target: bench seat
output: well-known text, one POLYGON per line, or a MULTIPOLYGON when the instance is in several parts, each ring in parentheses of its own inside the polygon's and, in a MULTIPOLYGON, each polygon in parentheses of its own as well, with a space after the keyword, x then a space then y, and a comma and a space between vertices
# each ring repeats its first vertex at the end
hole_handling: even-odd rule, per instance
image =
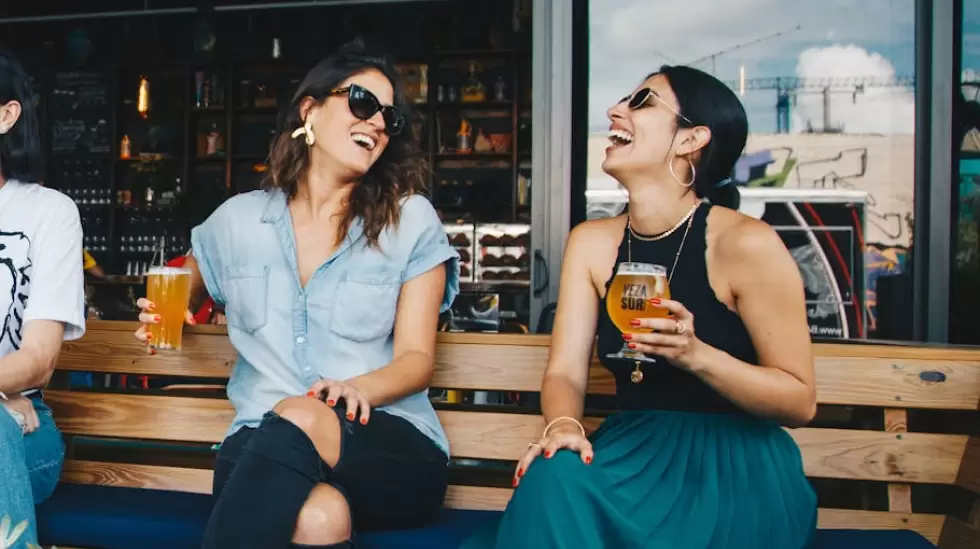
MULTIPOLYGON (((219 391, 201 389, 228 377, 238 356, 221 326, 186 327, 183 351, 150 357, 132 336, 136 323, 92 321, 83 339, 65 343, 57 367, 59 375, 44 395, 69 443, 60 485, 52 499, 38 507, 40 539, 61 549, 197 549, 210 510, 211 468, 205 455, 223 439, 235 412, 219 391), (156 386, 150 390, 67 386, 64 377, 72 372, 154 376, 156 386)), ((816 391, 824 423, 788 431, 800 448, 807 478, 830 480, 849 491, 848 506, 862 505, 863 511, 828 507, 826 486, 821 498, 817 547, 841 549, 909 548, 980 549, 980 500, 967 518, 914 511, 912 493, 914 486, 941 485, 969 498, 980 493, 980 436, 928 431, 909 421, 909 409, 929 410, 951 420, 965 418, 980 410, 980 350, 823 344, 815 346, 816 391), (887 504, 870 494, 875 485, 887 494, 887 504)), ((529 441, 540 435, 545 425, 532 402, 520 406, 439 404, 437 413, 449 439, 455 461, 475 465, 467 485, 451 484, 446 499, 447 510, 435 525, 415 531, 364 534, 358 549, 451 549, 507 505, 513 490, 499 487, 511 465, 525 453, 529 441), (488 463, 510 464, 501 469, 488 463)), ((549 353, 550 338, 535 335, 439 334, 433 388, 537 394, 549 353)), ((595 359, 590 370, 589 395, 605 398, 616 393, 615 380, 595 359)), ((589 432, 599 427, 608 410, 601 403, 591 407, 584 423, 589 432)))
MULTIPOLYGON (((87 485, 61 484, 51 499, 38 507, 38 525, 43 544, 101 549, 198 549, 211 506, 210 495, 167 491, 87 485)), ((418 530, 370 533, 359 536, 359 549, 456 549, 461 541, 483 524, 492 519, 499 512, 446 509, 442 517, 434 524, 418 530)), ((821 529, 818 534, 818 543, 814 549, 935 549, 929 541, 912 531, 873 531, 821 529)))

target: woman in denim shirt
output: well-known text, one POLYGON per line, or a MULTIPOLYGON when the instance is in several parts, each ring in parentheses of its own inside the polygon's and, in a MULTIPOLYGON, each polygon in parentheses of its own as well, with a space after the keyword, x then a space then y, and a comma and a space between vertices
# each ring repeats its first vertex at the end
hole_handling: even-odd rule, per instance
MULTIPOLYGON (((433 372, 438 317, 458 293, 458 258, 431 203, 419 194, 426 177, 415 139, 405 130, 404 105, 396 74, 386 60, 365 55, 361 44, 352 44, 313 68, 301 83, 288 109, 280 115, 280 134, 273 144, 265 189, 232 197, 192 232, 192 286, 197 300, 208 295, 226 306, 229 338, 239 354, 227 391, 237 414, 218 455, 214 477, 215 506, 205 533, 204 548, 226 548, 349 547, 353 531, 419 527, 434 518, 440 510, 447 484, 448 442, 426 394, 433 372)), ((158 321, 150 303, 143 302, 142 323, 158 321)))

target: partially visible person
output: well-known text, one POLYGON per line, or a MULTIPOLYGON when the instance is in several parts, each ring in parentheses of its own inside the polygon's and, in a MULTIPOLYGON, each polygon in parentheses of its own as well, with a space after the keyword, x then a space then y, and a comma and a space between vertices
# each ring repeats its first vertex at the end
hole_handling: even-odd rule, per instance
POLYGON ((729 179, 747 141, 747 116, 737 96, 713 76, 686 66, 668 66, 651 75, 629 95, 609 109, 609 145, 602 168, 630 192, 627 214, 583 223, 572 230, 563 261, 560 292, 549 357, 541 393, 546 428, 518 463, 513 480, 516 490, 499 524, 468 539, 463 548, 672 549, 810 548, 813 544, 817 518, 816 495, 805 476, 799 448, 781 425, 799 426, 810 422, 816 411, 815 380, 803 285, 798 267, 771 226, 738 212, 739 192, 729 179), (635 309, 639 291, 607 308, 606 300, 625 291, 616 274, 637 263, 663 266, 672 298, 646 294, 645 317, 618 329, 611 315, 622 311, 621 301, 635 309), (600 361, 615 375, 619 412, 605 419, 598 431, 587 437, 581 420, 595 341, 600 361))
POLYGON ((7 518, 17 536, 11 547, 38 543, 33 506, 47 499, 55 489, 62 467, 64 449, 62 438, 41 392, 52 376, 63 340, 79 339, 85 330, 82 231, 78 210, 70 198, 37 184, 42 180, 42 157, 37 115, 33 105, 33 92, 27 75, 11 53, 0 48, 0 520, 7 518))
POLYGON ((99 279, 104 279, 106 276, 104 269, 100 266, 88 250, 83 249, 83 269, 85 273, 99 279))
MULTIPOLYGON (((187 322, 194 324, 203 324, 224 325, 227 323, 223 308, 215 302, 210 296, 206 296, 203 301, 187 322)), ((167 266, 176 267, 184 267, 188 259, 193 255, 190 249, 187 253, 173 258, 166 263, 167 266)))
MULTIPOLYGON (((362 45, 353 42, 309 71, 279 121, 264 189, 231 197, 192 233, 192 254, 186 258, 196 307, 207 294, 226 306, 229 337, 239 355, 227 389, 237 414, 217 457, 214 475, 215 505, 204 535, 204 549, 350 548, 357 532, 420 527, 439 516, 448 482, 448 441, 427 394, 434 373, 438 314, 448 309, 459 290, 459 259, 431 203, 421 194, 428 175, 415 136, 405 131, 407 104, 389 61, 366 53, 362 45)), ((158 322, 152 303, 143 300, 142 323, 158 322)), ((136 335, 146 340, 145 326, 136 335)))

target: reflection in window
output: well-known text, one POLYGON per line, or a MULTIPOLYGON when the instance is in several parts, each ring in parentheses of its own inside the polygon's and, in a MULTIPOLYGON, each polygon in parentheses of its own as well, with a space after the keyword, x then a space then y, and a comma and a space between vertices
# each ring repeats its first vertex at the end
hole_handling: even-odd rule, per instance
POLYGON ((750 139, 732 177, 743 188, 743 213, 764 219, 777 228, 799 264, 807 284, 812 335, 833 338, 910 338, 911 312, 904 288, 909 288, 906 261, 910 244, 914 195, 914 0, 851 3, 846 9, 808 0, 758 0, 747 10, 742 3, 707 0, 668 3, 639 0, 590 0, 590 54, 587 206, 589 218, 618 215, 626 202, 618 183, 601 170, 609 127, 605 111, 662 64, 688 64, 709 72, 728 83, 741 97, 750 119, 750 139))
POLYGON ((954 194, 958 199, 954 227, 952 274, 950 293, 950 341, 954 343, 973 344, 980 342, 980 317, 976 314, 980 303, 980 209, 980 3, 967 1, 962 3, 962 40, 959 95, 954 106, 954 145, 959 147, 954 153, 954 162, 959 172, 958 185, 954 194))

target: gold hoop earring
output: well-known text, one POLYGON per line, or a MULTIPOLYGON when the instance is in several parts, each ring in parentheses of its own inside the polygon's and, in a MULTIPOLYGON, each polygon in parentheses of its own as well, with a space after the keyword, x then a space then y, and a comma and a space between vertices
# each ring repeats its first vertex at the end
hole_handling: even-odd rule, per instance
POLYGON ((305 122, 304 125, 298 128, 292 132, 291 137, 293 138, 297 138, 301 136, 305 136, 305 141, 308 146, 312 146, 315 142, 316 138, 311 125, 309 122, 305 122))
POLYGON ((689 163, 691 174, 691 180, 687 183, 683 183, 677 176, 674 170, 672 160, 668 165, 669 171, 672 176, 679 185, 687 188, 691 187, 694 183, 696 178, 696 170, 694 165, 692 161, 687 158, 683 158, 689 163))

